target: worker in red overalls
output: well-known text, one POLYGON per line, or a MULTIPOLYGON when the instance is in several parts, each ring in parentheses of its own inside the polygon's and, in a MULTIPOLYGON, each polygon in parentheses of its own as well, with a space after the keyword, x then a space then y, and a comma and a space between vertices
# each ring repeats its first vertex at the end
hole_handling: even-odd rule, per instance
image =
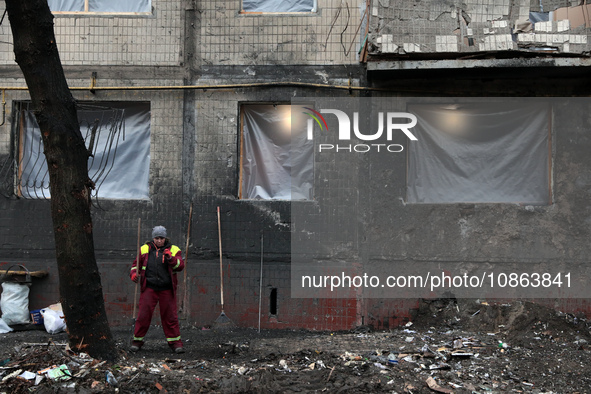
POLYGON ((159 304, 162 325, 168 344, 175 353, 184 353, 183 342, 181 341, 176 294, 178 280, 177 273, 183 270, 185 265, 180 248, 172 244, 166 236, 166 228, 162 226, 155 226, 152 231, 152 240, 143 245, 140 250, 139 261, 134 260, 130 273, 131 280, 141 284, 141 293, 139 303, 139 311, 135 326, 133 341, 130 350, 135 353, 140 350, 144 343, 144 338, 149 329, 155 307, 159 304))

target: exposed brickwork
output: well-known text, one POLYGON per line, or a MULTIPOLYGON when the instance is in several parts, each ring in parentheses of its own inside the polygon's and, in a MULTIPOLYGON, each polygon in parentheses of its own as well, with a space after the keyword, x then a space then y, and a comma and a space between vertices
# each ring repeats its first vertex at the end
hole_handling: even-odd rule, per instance
POLYGON ((319 2, 319 12, 302 15, 239 14, 241 4, 240 0, 223 1, 207 0, 201 2, 203 21, 201 28, 202 46, 202 60, 205 64, 224 65, 239 65, 250 66, 260 64, 343 64, 356 62, 358 42, 362 40, 356 32, 360 17, 359 7, 336 0, 332 0, 319 2), (350 50, 351 42, 355 43, 350 50))
MULTIPOLYGON (((520 51, 528 52, 532 47, 543 48, 554 53, 583 53, 589 50, 588 36, 590 31, 588 26, 570 26, 564 13, 560 13, 554 20, 548 20, 550 13, 560 8, 564 10, 579 3, 568 0, 535 1, 525 0, 507 0, 489 1, 475 0, 443 2, 418 2, 408 0, 395 2, 384 1, 372 5, 371 33, 369 38, 371 55, 379 56, 418 55, 438 53, 445 57, 455 58, 458 53, 469 52, 506 51, 520 51), (530 12, 543 12, 546 21, 531 20, 531 34, 517 34, 515 41, 511 34, 523 32, 515 29, 516 24, 530 20, 530 12)), ((577 13, 581 18, 588 11, 581 9, 570 9, 571 15, 577 13)))
MULTIPOLYGON (((128 65, 179 65, 182 58, 182 37, 184 26, 184 13, 181 8, 182 1, 152 1, 153 14, 128 17, 98 16, 90 14, 73 16, 65 14, 58 15, 54 18, 56 39, 59 47, 60 56, 63 64, 80 66, 115 65, 119 66, 128 65)), ((12 40, 8 18, 5 18, 0 31, 0 63, 10 65, 14 62, 11 44, 12 40)), ((0 11, 4 12, 4 3, 0 11)))

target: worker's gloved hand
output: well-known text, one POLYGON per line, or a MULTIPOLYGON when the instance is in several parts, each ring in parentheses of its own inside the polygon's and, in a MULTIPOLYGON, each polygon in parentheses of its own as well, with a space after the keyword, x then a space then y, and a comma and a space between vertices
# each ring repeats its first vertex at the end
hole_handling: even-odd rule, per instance
POLYGON ((166 249, 164 253, 165 257, 166 260, 169 261, 172 259, 172 254, 170 250, 171 249, 166 249))
POLYGON ((131 279, 132 281, 137 283, 139 279, 139 278, 136 271, 135 271, 131 273, 131 279))

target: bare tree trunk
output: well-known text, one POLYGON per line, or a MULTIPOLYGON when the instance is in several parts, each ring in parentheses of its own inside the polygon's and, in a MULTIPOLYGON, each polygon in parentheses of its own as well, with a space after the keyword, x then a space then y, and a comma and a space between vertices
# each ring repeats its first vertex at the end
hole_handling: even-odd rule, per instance
POLYGON ((92 221, 90 211, 90 190, 93 185, 88 176, 87 162, 89 156, 78 124, 75 101, 69 90, 58 53, 53 28, 53 18, 46 0, 6 0, 6 6, 12 30, 16 60, 25 77, 41 132, 50 178, 51 205, 56 254, 60 281, 60 295, 68 330, 71 347, 86 352, 96 358, 113 360, 117 357, 115 345, 109 327, 105 310, 100 277, 94 253, 92 221))

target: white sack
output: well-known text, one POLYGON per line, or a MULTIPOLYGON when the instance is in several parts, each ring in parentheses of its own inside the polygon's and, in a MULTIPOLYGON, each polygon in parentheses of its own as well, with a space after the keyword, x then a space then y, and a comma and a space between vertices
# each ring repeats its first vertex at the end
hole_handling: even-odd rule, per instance
POLYGON ((29 286, 12 282, 4 282, 2 285, 2 294, 0 300, 0 307, 2 311, 2 318, 6 324, 10 325, 21 324, 27 324, 30 322, 29 307, 29 286))
POLYGON ((48 333, 53 334, 58 333, 66 329, 66 324, 64 319, 62 316, 62 311, 58 312, 48 308, 44 308, 39 312, 43 315, 44 323, 45 328, 48 333))

